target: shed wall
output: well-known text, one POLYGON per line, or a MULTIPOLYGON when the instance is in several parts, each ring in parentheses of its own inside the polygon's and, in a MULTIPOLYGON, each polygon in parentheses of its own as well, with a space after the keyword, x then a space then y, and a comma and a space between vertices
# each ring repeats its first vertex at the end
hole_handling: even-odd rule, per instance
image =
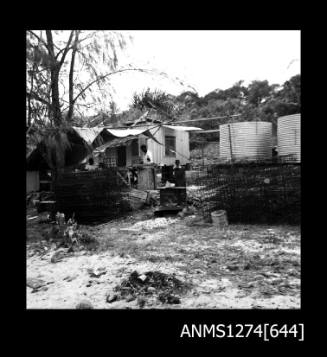
POLYGON ((175 160, 180 160, 181 165, 188 163, 190 154, 189 149, 189 133, 186 131, 174 130, 167 128, 160 127, 162 128, 157 128, 151 129, 151 132, 158 141, 164 145, 160 145, 150 139, 148 141, 148 147, 153 155, 153 159, 156 164, 169 165, 173 165, 175 162, 175 160), (165 136, 167 135, 176 137, 176 157, 165 156, 165 136))
MULTIPOLYGON (((141 144, 146 144, 148 148, 151 152, 153 156, 153 160, 155 164, 162 165, 174 165, 175 160, 180 160, 181 165, 188 163, 190 155, 189 146, 189 133, 185 131, 177 130, 173 130, 168 128, 158 127, 154 128, 150 130, 152 134, 162 145, 159 144, 153 140, 148 138, 143 135, 138 136, 139 153, 141 144), (176 156, 172 157, 165 155, 165 136, 167 135, 176 137, 176 156)), ((138 156, 132 156, 132 142, 129 142, 126 146, 126 165, 131 166, 135 161, 138 162, 138 156)), ((106 157, 110 156, 114 159, 116 156, 116 148, 111 148, 106 150, 106 157)))

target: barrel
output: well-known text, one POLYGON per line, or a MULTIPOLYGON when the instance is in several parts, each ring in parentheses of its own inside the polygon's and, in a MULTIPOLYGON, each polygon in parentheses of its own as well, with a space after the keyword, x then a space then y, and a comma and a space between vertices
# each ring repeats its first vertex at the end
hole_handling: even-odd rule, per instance
POLYGON ((222 161, 235 160, 247 160, 251 161, 271 159, 272 155, 272 122, 254 121, 248 122, 244 122, 232 123, 220 125, 220 158, 222 161))
POLYGON ((288 161, 301 162, 301 114, 295 114, 279 117, 277 123, 277 141, 278 153, 280 160, 288 161))

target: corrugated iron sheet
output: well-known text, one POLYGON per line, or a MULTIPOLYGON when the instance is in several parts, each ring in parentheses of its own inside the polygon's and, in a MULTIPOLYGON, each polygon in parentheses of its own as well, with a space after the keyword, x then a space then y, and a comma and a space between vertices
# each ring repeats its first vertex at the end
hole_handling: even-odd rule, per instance
POLYGON ((220 158, 228 160, 232 158, 239 160, 246 159, 252 160, 265 159, 270 159, 272 155, 272 123, 268 122, 253 121, 251 122, 240 122, 220 125, 220 158))
POLYGON ((287 156, 291 156, 289 161, 293 160, 299 162, 301 161, 301 114, 296 114, 292 115, 284 116, 278 118, 277 130, 278 150, 278 155, 281 157, 287 156))

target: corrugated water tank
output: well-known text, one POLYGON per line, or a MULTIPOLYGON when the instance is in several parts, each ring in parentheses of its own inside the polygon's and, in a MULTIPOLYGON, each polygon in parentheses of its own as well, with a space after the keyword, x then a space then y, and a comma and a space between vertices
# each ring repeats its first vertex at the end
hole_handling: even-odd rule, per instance
POLYGON ((279 117, 277 123, 277 128, 278 154, 281 159, 285 159, 286 161, 290 161, 301 162, 301 114, 294 114, 286 116, 279 117))
POLYGON ((252 121, 250 122, 244 122, 232 123, 220 125, 220 159, 225 160, 260 160, 271 159, 272 155, 272 123, 260 121, 252 121))

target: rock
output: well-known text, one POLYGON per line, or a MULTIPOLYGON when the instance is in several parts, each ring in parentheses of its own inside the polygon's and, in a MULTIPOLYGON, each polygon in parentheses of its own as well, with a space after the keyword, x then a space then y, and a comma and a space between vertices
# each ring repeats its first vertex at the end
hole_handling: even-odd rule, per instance
POLYGON ((108 294, 106 300, 108 303, 111 303, 118 300, 118 295, 116 294, 108 294))
POLYGON ((56 263, 60 261, 64 258, 65 252, 66 251, 61 250, 59 250, 53 254, 51 258, 51 263, 56 263))
POLYGON ((26 283, 27 286, 33 289, 38 289, 43 286, 47 284, 46 283, 44 280, 35 278, 27 278, 26 283))
POLYGON ((148 287, 147 290, 148 292, 152 292, 152 293, 156 291, 157 290, 153 287, 148 287))
POLYGON ((92 302, 90 302, 87 300, 82 300, 81 302, 76 305, 76 309, 93 309, 93 307, 91 303, 92 302))

